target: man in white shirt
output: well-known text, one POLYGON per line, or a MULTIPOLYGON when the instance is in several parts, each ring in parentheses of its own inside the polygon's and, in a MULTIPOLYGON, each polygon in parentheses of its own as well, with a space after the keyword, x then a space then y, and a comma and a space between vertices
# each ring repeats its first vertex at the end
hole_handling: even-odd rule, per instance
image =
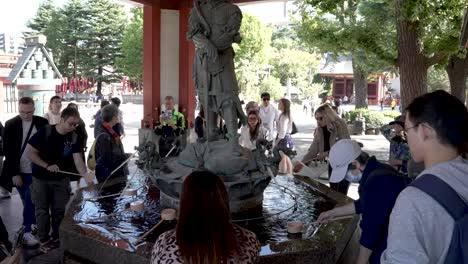
POLYGON ((9 191, 12 191, 12 184, 16 187, 23 203, 23 223, 25 230, 24 240, 26 244, 30 246, 38 245, 38 240, 31 234, 32 226, 36 224, 35 215, 35 210, 31 198, 30 186, 32 182, 32 176, 31 163, 24 151, 28 141, 36 132, 48 124, 48 120, 38 116, 34 116, 35 107, 33 99, 29 97, 24 97, 19 100, 19 115, 7 121, 5 125, 3 136, 5 160, 0 183, 2 187, 9 191))
POLYGON ((265 92, 261 94, 262 102, 259 108, 259 114, 262 121, 263 126, 268 130, 268 140, 271 141, 275 138, 276 135, 275 130, 275 125, 276 121, 279 117, 279 113, 277 109, 271 104, 270 103, 270 94, 266 92, 265 92))

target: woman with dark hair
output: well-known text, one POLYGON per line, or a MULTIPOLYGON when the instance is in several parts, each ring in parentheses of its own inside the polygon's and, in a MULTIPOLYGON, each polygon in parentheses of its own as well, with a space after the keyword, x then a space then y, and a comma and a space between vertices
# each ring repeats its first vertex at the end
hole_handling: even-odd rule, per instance
POLYGON ((278 108, 281 112, 278 118, 277 123, 277 130, 278 134, 275 142, 275 146, 282 145, 289 149, 293 149, 294 145, 291 137, 291 133, 293 128, 293 121, 290 109, 291 103, 287 98, 283 98, 279 100, 278 108))
MULTIPOLYGON (((88 136, 85 123, 81 117, 78 125, 75 129, 75 133, 77 134, 78 138, 78 142, 79 146, 82 151, 82 155, 84 163, 86 160, 84 154, 87 150, 87 142, 88 136)), ((69 164, 68 171, 76 173, 78 173, 78 172, 74 164, 74 163, 73 159, 70 159, 68 163, 69 164)), ((81 177, 75 176, 71 176, 70 179, 71 181, 75 181, 77 182, 77 186, 79 189, 80 185, 80 181, 81 177)), ((78 105, 75 103, 69 103, 66 108, 73 108, 77 110, 78 110, 78 105)))
POLYGON ((95 154, 96 166, 95 170, 96 174, 96 178, 100 184, 105 181, 110 177, 114 178, 119 177, 125 178, 128 174, 128 164, 126 164, 120 168, 111 176, 111 172, 118 168, 128 157, 124 150, 120 135, 114 130, 115 125, 119 123, 119 110, 116 105, 111 104, 102 108, 101 114, 102 122, 99 128, 99 132, 95 140, 95 154))
POLYGON ((54 96, 52 97, 51 97, 49 105, 49 110, 45 115, 44 113, 44 118, 48 119, 49 125, 55 125, 59 123, 61 118, 61 114, 60 113, 62 106, 62 99, 58 96, 54 96))
POLYGON ((154 245, 151 264, 162 263, 170 263, 179 264, 183 263, 196 264, 238 263, 243 264, 255 263, 259 254, 260 246, 255 234, 236 225, 231 223, 229 201, 227 191, 221 178, 208 171, 195 171, 185 178, 182 189, 180 203, 178 222, 175 229, 161 234, 154 245))
POLYGON ((267 140, 268 136, 268 130, 264 127, 263 127, 261 119, 259 115, 258 111, 250 111, 248 114, 248 123, 241 128, 241 134, 239 140, 239 144, 243 147, 252 150, 256 149, 257 140, 267 140))

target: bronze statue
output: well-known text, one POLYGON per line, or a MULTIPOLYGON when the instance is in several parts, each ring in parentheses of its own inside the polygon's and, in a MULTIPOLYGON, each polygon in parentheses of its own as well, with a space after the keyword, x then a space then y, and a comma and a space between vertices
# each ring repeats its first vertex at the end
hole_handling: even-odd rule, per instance
POLYGON ((193 75, 198 96, 205 111, 207 126, 206 137, 207 141, 214 141, 218 139, 218 129, 217 124, 218 114, 224 119, 227 130, 227 137, 230 142, 234 152, 239 152, 238 135, 237 131, 239 121, 245 125, 246 118, 242 110, 240 101, 238 97, 239 92, 239 88, 234 68, 234 51, 232 47, 232 43, 240 43, 241 39, 239 32, 242 19, 242 12, 238 7, 225 0, 194 0, 194 7, 191 11, 189 19, 189 26, 188 39, 192 40, 196 47, 196 52, 194 63, 193 75))

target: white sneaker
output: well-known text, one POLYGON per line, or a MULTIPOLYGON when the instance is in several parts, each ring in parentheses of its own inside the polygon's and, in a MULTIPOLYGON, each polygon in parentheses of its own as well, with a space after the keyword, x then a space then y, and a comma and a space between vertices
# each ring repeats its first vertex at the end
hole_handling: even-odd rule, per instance
POLYGON ((24 238, 24 244, 28 246, 34 246, 39 245, 39 241, 38 240, 35 236, 30 233, 32 232, 26 232, 28 233, 24 233, 23 240, 24 238))

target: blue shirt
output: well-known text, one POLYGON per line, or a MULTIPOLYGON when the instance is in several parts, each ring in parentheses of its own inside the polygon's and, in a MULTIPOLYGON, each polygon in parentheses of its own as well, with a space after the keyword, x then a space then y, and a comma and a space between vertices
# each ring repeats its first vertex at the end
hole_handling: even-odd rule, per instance
POLYGON ((406 181, 403 175, 399 174, 395 169, 388 165, 378 162, 375 157, 371 157, 368 161, 361 180, 358 191, 360 198, 355 201, 355 205, 356 213, 362 214, 362 218, 360 225, 362 232, 360 240, 361 245, 373 251, 368 263, 380 263, 380 256, 386 248, 390 215, 399 194, 406 186, 406 181))

